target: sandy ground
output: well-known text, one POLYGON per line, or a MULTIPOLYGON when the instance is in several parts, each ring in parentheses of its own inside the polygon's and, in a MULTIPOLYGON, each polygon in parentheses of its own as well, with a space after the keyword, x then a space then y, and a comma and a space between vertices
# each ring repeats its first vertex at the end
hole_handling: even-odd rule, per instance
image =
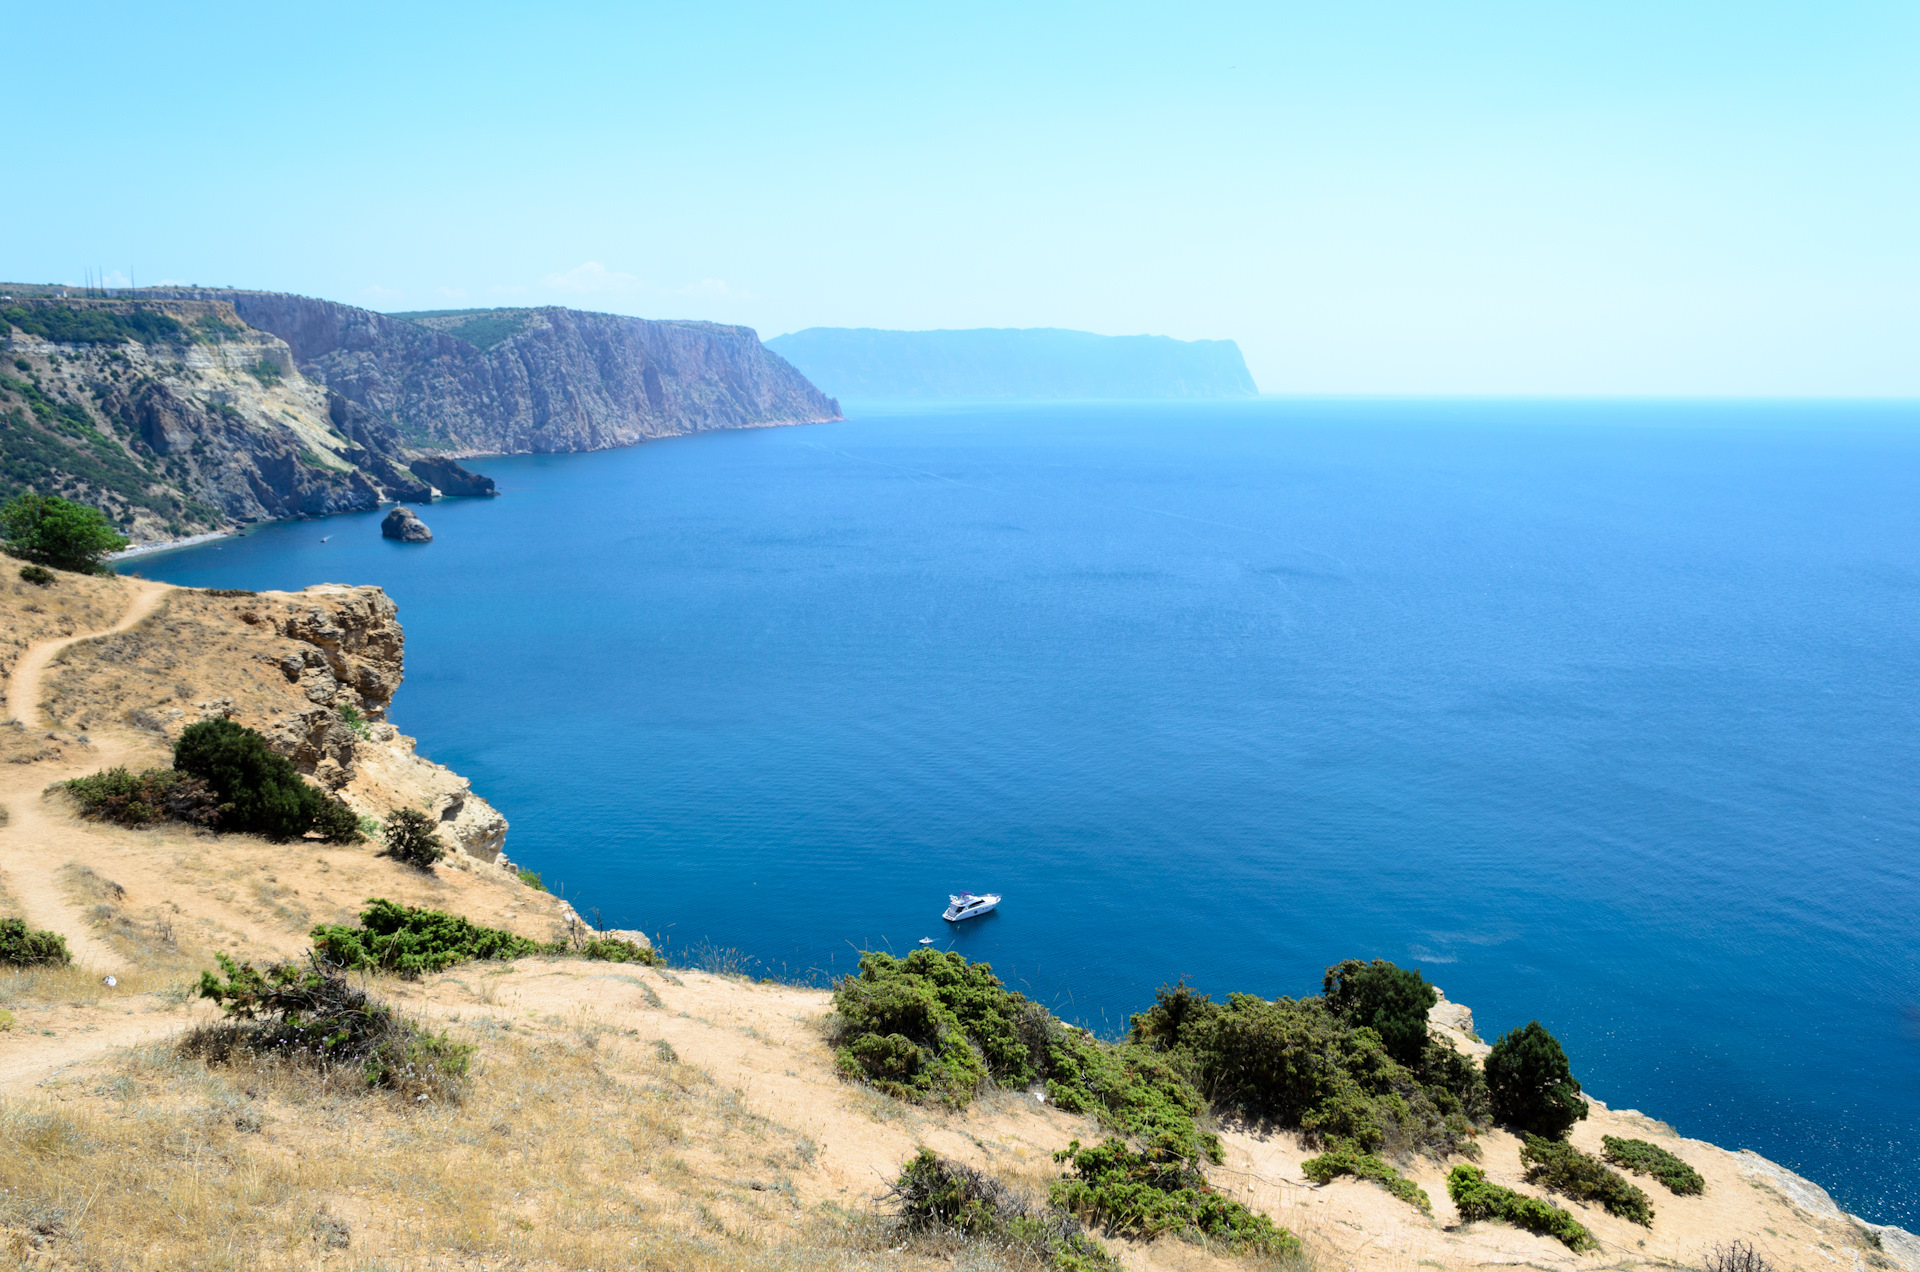
MULTIPOLYGON (((871 1217, 901 1165, 920 1145, 986 1168, 1039 1196, 1056 1171, 1050 1153, 1099 1129, 1018 1092, 990 1092, 965 1113, 912 1108, 836 1079, 823 1035, 828 993, 703 972, 546 959, 462 966, 420 982, 376 981, 377 992, 477 1050, 473 1090, 457 1108, 413 1109, 376 1095, 316 1096, 284 1081, 216 1073, 177 1057, 171 1041, 210 1014, 190 986, 216 950, 255 960, 299 955, 315 922, 348 921, 370 896, 441 908, 544 939, 560 915, 555 901, 499 872, 414 871, 376 856, 372 845, 274 844, 171 827, 134 831, 81 821, 51 783, 109 765, 166 763, 159 737, 97 714, 90 735, 48 728, 40 706, 50 664, 76 642, 150 623, 171 589, 149 582, 60 578, 61 598, 0 587, 0 654, 7 656, 7 705, 22 726, 7 733, 0 771, 0 905, 67 936, 77 968, 0 974, 0 1132, 42 1154, 18 1127, 77 1127, 43 1157, 0 1162, 17 1192, 0 1192, 0 1228, 20 1260, 59 1267, 62 1250, 95 1266, 677 1267, 996 1268, 988 1253, 877 1245, 871 1217), (40 1235, 7 1206, 34 1187, 69 1226, 40 1235), (330 1214, 353 1230, 350 1255, 319 1241, 330 1214), (171 1218, 133 1200, 163 1196, 171 1218)), ((1812 1188, 1754 1157, 1683 1139, 1650 1118, 1595 1105, 1573 1142, 1598 1152, 1602 1133, 1649 1139, 1685 1158, 1709 1179, 1704 1197, 1680 1198, 1641 1178, 1657 1212, 1651 1230, 1566 1202, 1603 1243, 1589 1255, 1496 1223, 1460 1224, 1445 1193, 1446 1162, 1415 1161, 1405 1168, 1434 1201, 1431 1217, 1364 1182, 1309 1185, 1298 1168, 1313 1151, 1293 1136, 1230 1128, 1213 1182, 1302 1236, 1314 1269, 1698 1267, 1713 1246, 1751 1240, 1779 1272, 1912 1266, 1894 1233, 1880 1243, 1812 1188)), ((1148 1245, 1109 1242, 1130 1269, 1191 1270, 1248 1266, 1172 1239, 1148 1245)), ((1482 1164, 1494 1181, 1525 1191, 1516 1139, 1498 1130, 1482 1137, 1482 1164)), ((1458 1007, 1444 1004, 1435 1021, 1471 1028, 1458 1007)), ((1466 1051, 1485 1049, 1451 1026, 1442 1030, 1466 1051)), ((85 660, 69 656, 66 675, 85 677, 85 660)))

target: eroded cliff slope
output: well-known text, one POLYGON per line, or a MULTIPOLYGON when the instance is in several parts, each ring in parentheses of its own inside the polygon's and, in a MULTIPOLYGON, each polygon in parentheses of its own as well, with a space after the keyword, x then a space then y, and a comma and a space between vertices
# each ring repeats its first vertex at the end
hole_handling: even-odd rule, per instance
POLYGON ((298 593, 213 592, 170 588, 150 618, 132 630, 86 642, 65 653, 49 675, 41 709, 56 727, 81 735, 109 726, 148 733, 157 746, 169 748, 188 724, 221 715, 262 732, 276 750, 363 816, 381 820, 395 807, 417 808, 435 818, 442 836, 461 851, 451 862, 458 867, 501 866, 507 823, 463 778, 415 753, 414 742, 385 719, 403 674, 404 637, 393 603, 380 588, 319 585, 298 593))
POLYGON ((153 289, 106 298, 67 295, 61 288, 0 285, 0 499, 28 488, 94 505, 135 540, 162 540, 266 520, 370 509, 386 502, 493 493, 492 483, 454 461, 473 454, 585 451, 697 431, 816 422, 839 418, 838 406, 744 328, 693 322, 659 322, 556 308, 421 315, 413 322, 321 300, 265 292, 153 289))
POLYGON ((341 398, 343 422, 380 421, 393 425, 411 448, 460 454, 587 451, 702 430, 819 422, 839 418, 839 407, 744 327, 687 321, 658 321, 555 307, 425 313, 402 318, 303 296, 254 291, 181 290, 173 295, 229 303, 246 322, 287 342, 302 372, 341 398))
POLYGON ((432 488, 387 457, 404 451, 392 429, 363 428, 356 438, 338 425, 326 390, 300 376, 285 342, 248 326, 222 301, 25 300, 0 306, 0 497, 31 488, 96 506, 134 539, 168 538, 264 520, 371 508, 388 499, 429 499, 432 488))

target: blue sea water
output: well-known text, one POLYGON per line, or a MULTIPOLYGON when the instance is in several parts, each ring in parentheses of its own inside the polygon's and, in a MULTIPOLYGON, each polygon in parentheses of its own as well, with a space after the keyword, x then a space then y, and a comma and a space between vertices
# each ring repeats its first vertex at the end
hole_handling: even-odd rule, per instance
POLYGON ((150 576, 201 586, 295 588, 322 581, 383 584, 400 605, 409 661, 393 719, 512 819, 509 852, 608 923, 735 949, 789 976, 846 973, 860 948, 908 949, 924 934, 981 959, 1067 1017, 1113 1033, 1166 982, 1271 995, 1316 992, 1323 965, 1350 955, 1414 964, 1472 1009, 1486 1038, 1537 1017, 1562 1039, 1590 1092, 1727 1147, 1750 1147, 1817 1180, 1859 1214, 1920 1228, 1920 877, 1914 868, 1920 765, 1920 408, 1909 405, 1260 401, 1236 403, 858 406, 844 424, 695 436, 609 453, 482 460, 505 497, 434 505, 430 546, 382 541, 377 513, 266 527, 237 540, 130 563, 150 576), (1000 890, 1004 909, 954 932, 937 919, 948 891, 1000 890))

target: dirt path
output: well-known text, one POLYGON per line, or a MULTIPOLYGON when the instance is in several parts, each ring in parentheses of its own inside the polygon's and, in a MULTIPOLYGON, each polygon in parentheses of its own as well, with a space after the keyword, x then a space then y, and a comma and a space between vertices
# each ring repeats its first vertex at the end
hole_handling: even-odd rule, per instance
MULTIPOLYGON (((43 800, 44 788, 53 783, 115 765, 141 761, 150 745, 111 727, 89 741, 78 763, 59 764, 0 765, 0 801, 9 816, 0 831, 0 866, 6 886, 31 926, 56 931, 65 937, 78 963, 103 971, 124 971, 126 960, 94 936, 82 911, 67 900, 57 878, 60 867, 85 850, 85 837, 50 814, 43 800)), ((7 701, 15 716, 31 731, 48 727, 41 711, 41 688, 48 668, 61 651, 78 642, 127 631, 151 615, 162 603, 170 589, 158 583, 126 580, 131 600, 118 622, 110 628, 36 643, 21 655, 7 684, 7 701)))

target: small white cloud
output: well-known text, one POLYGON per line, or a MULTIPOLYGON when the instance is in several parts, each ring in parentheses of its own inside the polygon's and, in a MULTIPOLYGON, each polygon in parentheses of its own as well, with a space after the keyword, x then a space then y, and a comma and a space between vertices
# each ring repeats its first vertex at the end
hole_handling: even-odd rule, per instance
POLYGON ((376 284, 364 288, 360 294, 364 297, 374 300, 391 300, 400 298, 404 294, 400 289, 392 288, 376 284))
POLYGON ((601 262, 587 261, 565 272, 546 275, 541 281, 545 286, 559 291, 577 293, 604 293, 633 291, 643 286, 638 276, 622 272, 608 270, 601 262))
POLYGON ((442 297, 452 299, 466 299, 468 294, 464 289, 455 287, 441 287, 436 289, 436 294, 442 297))

